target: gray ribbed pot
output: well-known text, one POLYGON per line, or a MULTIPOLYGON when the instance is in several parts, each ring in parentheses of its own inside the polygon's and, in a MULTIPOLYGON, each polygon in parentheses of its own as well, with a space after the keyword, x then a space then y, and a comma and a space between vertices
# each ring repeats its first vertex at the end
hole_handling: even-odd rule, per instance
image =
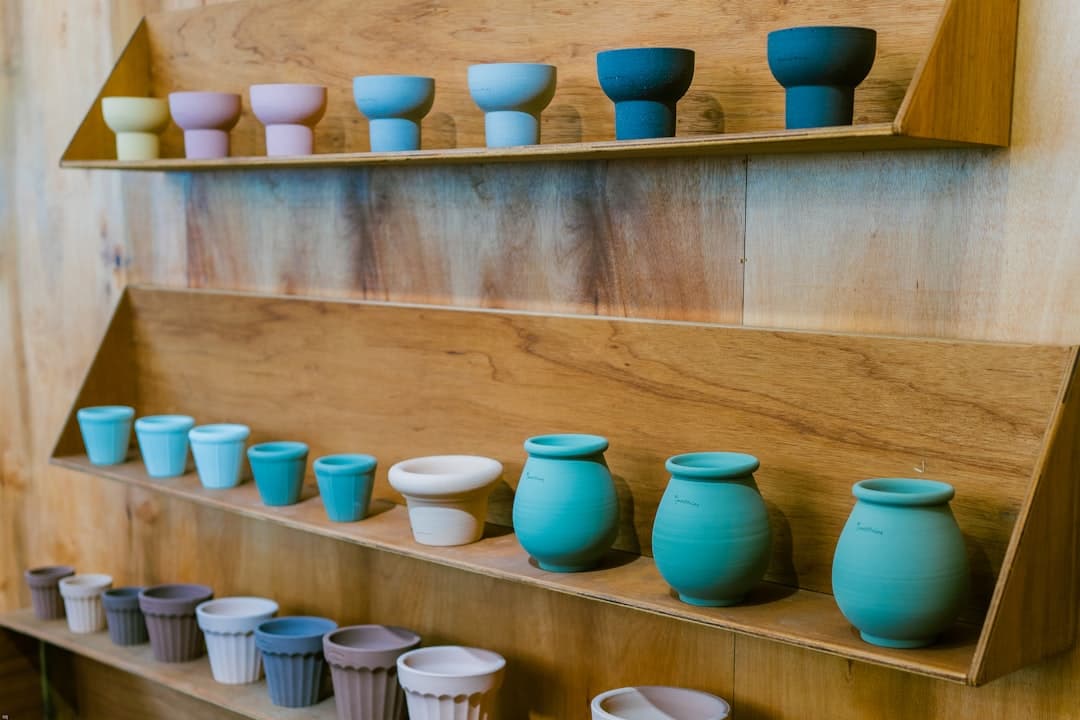
POLYGON ((149 639, 144 616, 139 606, 139 595, 143 588, 139 587, 121 587, 106 591, 101 599, 105 611, 109 635, 113 643, 120 646, 136 645, 147 643, 149 639))
POLYGON ((197 623, 195 609, 197 605, 212 598, 214 593, 208 586, 188 584, 165 584, 144 589, 138 596, 140 608, 143 612, 154 656, 160 662, 185 662, 193 660, 203 655, 205 648, 202 634, 197 623))
POLYGON ((397 677, 397 657, 421 644, 421 637, 415 633, 402 628, 378 625, 356 625, 329 632, 323 639, 324 656, 331 669, 338 720, 404 720, 406 702, 397 677))
POLYGON ((62 597, 59 591, 59 581, 63 578, 76 574, 74 568, 67 566, 45 566, 25 570, 24 577, 30 590, 32 607, 37 618, 43 620, 61 619, 65 617, 64 605, 62 597))
POLYGON ((324 660, 323 651, 323 635, 337 628, 336 623, 326 618, 294 616, 274 619, 260 624, 255 631, 256 646, 261 653, 271 701, 274 705, 286 707, 305 707, 318 703, 323 683, 324 660))

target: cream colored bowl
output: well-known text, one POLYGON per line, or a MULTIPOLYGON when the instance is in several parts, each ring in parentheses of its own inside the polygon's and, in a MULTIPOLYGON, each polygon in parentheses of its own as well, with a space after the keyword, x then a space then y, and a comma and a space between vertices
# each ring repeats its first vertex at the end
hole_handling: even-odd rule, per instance
POLYGON ((102 99, 102 113, 106 125, 117 134, 117 160, 143 160, 159 158, 159 145, 158 134, 169 122, 168 104, 164 99, 141 97, 107 97, 102 99))

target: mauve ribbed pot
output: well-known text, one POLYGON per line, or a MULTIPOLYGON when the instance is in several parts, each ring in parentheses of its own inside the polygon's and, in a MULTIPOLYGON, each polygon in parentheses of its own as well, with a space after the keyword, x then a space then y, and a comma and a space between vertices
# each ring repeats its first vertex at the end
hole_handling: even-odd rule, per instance
POLYGON ((148 632, 155 659, 161 662, 187 662, 200 657, 204 651, 203 636, 197 624, 195 609, 197 605, 213 598, 213 591, 208 586, 189 584, 167 584, 147 588, 139 594, 139 605, 145 617, 148 632))
POLYGON ((274 705, 285 707, 306 707, 318 703, 323 683, 324 658, 323 653, 323 635, 337 628, 337 623, 325 618, 294 616, 270 620, 259 625, 255 632, 256 645, 262 655, 271 701, 274 705))
POLYGON ((120 646, 144 644, 149 641, 145 620, 139 605, 139 595, 143 589, 142 587, 122 587, 108 590, 102 596, 109 634, 113 643, 120 646))
POLYGON ((342 628, 327 634, 323 639, 324 656, 331 669, 338 720, 403 720, 405 716, 405 697, 398 683, 396 663, 399 656, 419 645, 421 638, 416 633, 402 628, 378 625, 359 625, 342 628))
POLYGON ((59 590, 59 581, 63 578, 76 574, 74 568, 67 566, 44 566, 25 570, 24 577, 30 590, 32 607, 37 618, 43 620, 61 619, 65 616, 63 600, 59 590))

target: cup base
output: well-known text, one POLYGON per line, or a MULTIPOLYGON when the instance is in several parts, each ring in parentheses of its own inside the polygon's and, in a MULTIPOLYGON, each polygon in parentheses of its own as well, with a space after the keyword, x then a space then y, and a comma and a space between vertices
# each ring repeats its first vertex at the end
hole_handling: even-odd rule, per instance
POLYGON ((872 635, 860 631, 860 637, 866 642, 870 644, 882 647, 897 649, 910 649, 924 647, 933 643, 935 639, 934 637, 906 640, 901 640, 872 635))
POLYGON ((117 160, 122 161, 132 161, 151 160, 159 158, 159 139, 157 134, 142 132, 121 132, 116 134, 116 142, 117 160))
POLYGON ((420 150, 421 140, 421 131, 419 123, 403 118, 384 118, 370 120, 369 124, 371 152, 395 152, 420 150))
POLYGON ((303 125, 289 124, 280 124, 278 125, 267 125, 265 129, 267 153, 268 156, 288 156, 309 155, 313 153, 313 147, 314 137, 312 129, 303 125))
POLYGON ((525 112, 517 111, 493 111, 485 114, 485 134, 486 144, 489 148, 512 147, 539 144, 540 140, 540 127, 538 117, 525 112))
POLYGON ((676 136, 676 112, 674 104, 645 100, 629 100, 616 103, 615 112, 616 140, 626 140, 671 137, 676 136))
POLYGON ((853 121, 854 99, 854 88, 826 86, 789 87, 786 91, 786 101, 785 112, 787 129, 801 129, 851 125, 853 121))
POLYGON ((229 157, 229 135, 226 131, 214 129, 196 129, 184 131, 185 156, 189 159, 214 159, 229 157))
POLYGON ((696 598, 679 593, 679 599, 683 602, 690 605, 701 607, 727 607, 740 604, 743 600, 743 596, 727 599, 712 599, 696 598))

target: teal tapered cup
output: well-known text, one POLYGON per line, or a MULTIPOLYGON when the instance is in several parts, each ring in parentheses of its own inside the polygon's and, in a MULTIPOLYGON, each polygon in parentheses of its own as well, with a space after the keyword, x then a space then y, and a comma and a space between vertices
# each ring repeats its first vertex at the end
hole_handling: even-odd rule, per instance
POLYGON ((125 461, 129 445, 133 419, 135 412, 133 408, 126 406, 97 406, 78 409, 77 416, 87 455, 93 465, 116 465, 125 461))
POLYGON ((250 430, 247 426, 238 424, 211 424, 195 427, 188 434, 199 478, 203 486, 209 489, 219 489, 232 488, 239 484, 243 462, 245 443, 250 434, 250 430))
POLYGON ((305 443, 290 441, 276 441, 254 445, 248 449, 248 456, 256 486, 264 504, 268 506, 285 506, 297 503, 300 498, 307 463, 308 447, 305 443))
POLYGON ((194 418, 183 415, 158 415, 139 418, 135 421, 135 430, 142 458, 148 474, 154 478, 169 478, 183 475, 186 470, 189 442, 188 434, 195 424, 194 418))
POLYGON ((330 520, 336 522, 352 522, 366 517, 370 503, 374 482, 374 475, 377 462, 376 458, 370 455, 358 454, 341 454, 322 457, 315 460, 314 469, 323 503, 330 520))

